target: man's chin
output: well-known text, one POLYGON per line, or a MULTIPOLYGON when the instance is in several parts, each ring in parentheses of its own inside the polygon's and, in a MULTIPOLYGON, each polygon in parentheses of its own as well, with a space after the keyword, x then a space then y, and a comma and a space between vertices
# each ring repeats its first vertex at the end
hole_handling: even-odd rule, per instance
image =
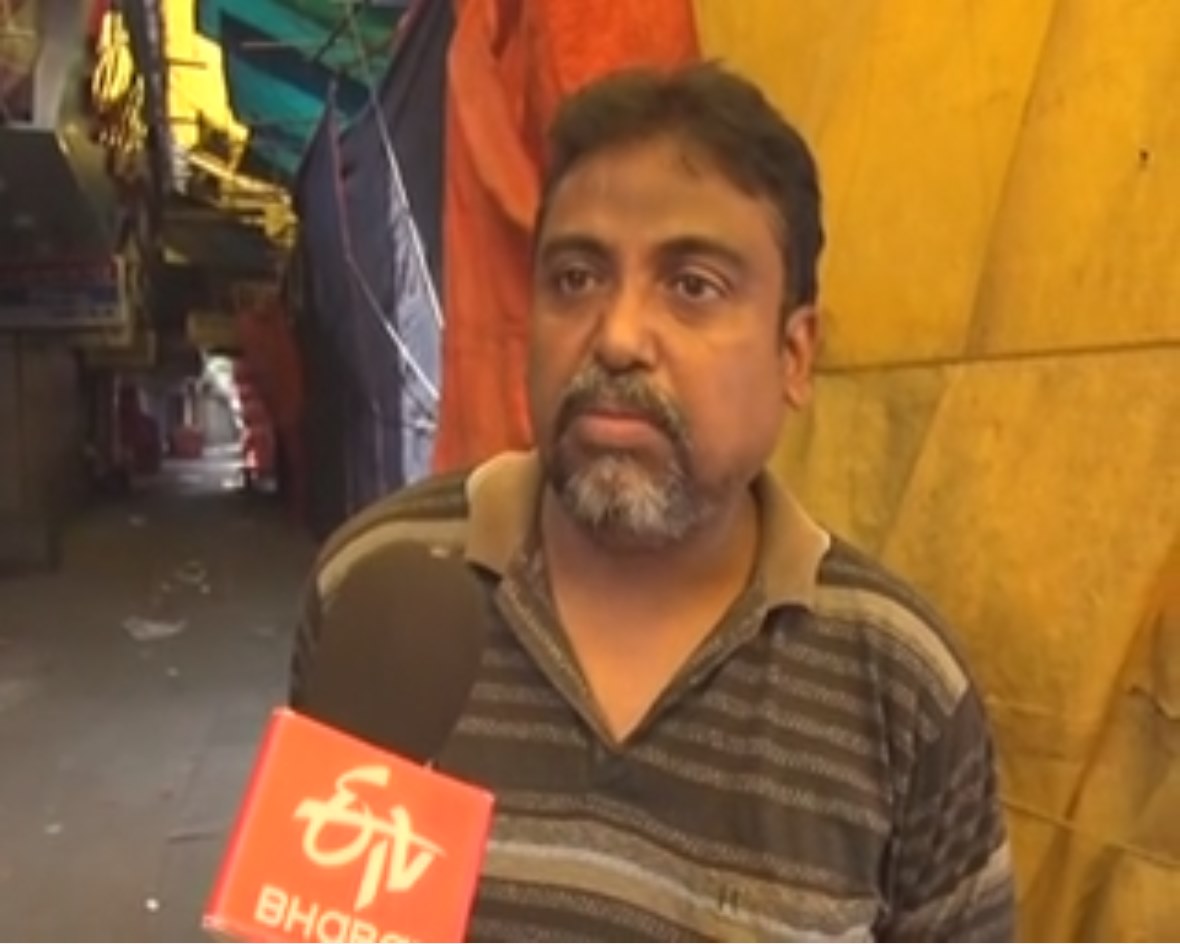
POLYGON ((649 494, 660 491, 670 474, 653 460, 630 451, 608 451, 580 452, 561 465, 562 478, 565 483, 578 483, 579 489, 591 489, 607 493, 630 492, 649 494))
POLYGON ((577 476, 637 476, 656 480, 671 473, 668 456, 660 454, 657 450, 634 447, 610 447, 569 436, 559 442, 555 457, 556 464, 568 479, 577 476))
POLYGON ((596 539, 616 549, 657 549, 666 547, 682 539, 692 529, 685 496, 678 493, 681 486, 675 477, 655 473, 634 457, 624 455, 605 457, 581 463, 554 481, 559 498, 569 516, 596 539))

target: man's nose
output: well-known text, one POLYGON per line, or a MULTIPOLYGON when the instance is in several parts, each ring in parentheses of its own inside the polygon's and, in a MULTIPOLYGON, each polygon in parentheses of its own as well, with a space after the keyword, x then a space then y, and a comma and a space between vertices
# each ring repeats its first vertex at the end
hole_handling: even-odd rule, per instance
POLYGON ((652 302, 650 295, 639 286, 623 285, 605 304, 600 316, 595 342, 595 353, 601 365, 613 371, 623 371, 637 368, 650 368, 654 366, 656 355, 652 302))

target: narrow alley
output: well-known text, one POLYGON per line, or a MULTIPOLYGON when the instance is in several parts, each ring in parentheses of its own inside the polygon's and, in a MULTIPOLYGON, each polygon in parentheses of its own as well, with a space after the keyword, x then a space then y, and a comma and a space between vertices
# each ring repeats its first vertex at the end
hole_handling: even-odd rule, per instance
POLYGON ((147 941, 200 939, 199 919, 269 708, 282 698, 288 650, 302 581, 314 550, 305 532, 286 520, 278 503, 232 488, 231 465, 216 463, 170 463, 150 489, 91 508, 66 534, 58 571, 0 579, 0 843, 0 937, 6 940, 147 941))

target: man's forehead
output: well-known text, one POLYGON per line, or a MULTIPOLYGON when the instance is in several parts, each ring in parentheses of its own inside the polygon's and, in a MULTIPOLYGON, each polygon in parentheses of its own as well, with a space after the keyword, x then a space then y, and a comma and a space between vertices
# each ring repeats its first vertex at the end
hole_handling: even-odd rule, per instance
POLYGON ((554 198, 564 194, 597 195, 630 188, 637 181, 658 174, 661 180, 670 185, 690 186, 715 177, 718 184, 730 185, 716 160, 705 153, 700 146, 673 136, 662 135, 655 137, 609 145, 586 155, 571 166, 553 191, 554 198))
POLYGON ((779 231, 776 212, 767 199, 752 197, 729 181, 720 171, 699 163, 687 163, 670 149, 661 154, 649 145, 648 153, 606 152, 590 157, 572 170, 551 195, 537 244, 543 252, 552 246, 596 241, 604 245, 628 244, 648 248, 724 244, 736 250, 769 237, 777 246, 779 231))

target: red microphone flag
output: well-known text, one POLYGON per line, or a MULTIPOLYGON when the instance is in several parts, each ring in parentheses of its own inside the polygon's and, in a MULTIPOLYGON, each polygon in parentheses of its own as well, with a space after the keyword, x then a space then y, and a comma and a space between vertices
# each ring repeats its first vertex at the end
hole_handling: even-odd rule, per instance
POLYGON ((396 756, 284 708, 273 713, 205 915, 204 928, 220 936, 247 941, 463 941, 492 820, 492 794, 396 756))

